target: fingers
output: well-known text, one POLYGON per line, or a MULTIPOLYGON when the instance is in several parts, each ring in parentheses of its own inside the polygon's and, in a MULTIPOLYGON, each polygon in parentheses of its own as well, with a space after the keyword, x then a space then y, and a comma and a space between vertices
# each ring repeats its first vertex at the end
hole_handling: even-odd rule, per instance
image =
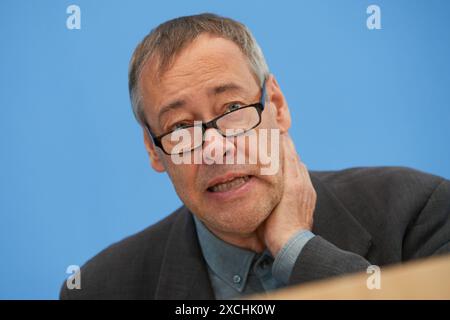
POLYGON ((306 166, 302 161, 296 150, 294 143, 289 134, 283 134, 284 150, 284 163, 286 174, 285 178, 295 177, 307 182, 307 183, 311 184, 310 178, 308 170, 306 166))
POLYGON ((301 174, 299 166, 300 159, 296 151, 292 140, 288 134, 281 135, 283 140, 284 148, 284 161, 285 179, 292 177, 299 177, 301 174))

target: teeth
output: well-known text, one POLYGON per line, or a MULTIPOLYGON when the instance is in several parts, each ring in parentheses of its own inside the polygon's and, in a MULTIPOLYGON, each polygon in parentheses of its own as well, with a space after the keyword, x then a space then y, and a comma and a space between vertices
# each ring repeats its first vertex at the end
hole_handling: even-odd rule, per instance
POLYGON ((215 185, 209 189, 213 192, 224 192, 240 186, 249 180, 250 178, 249 176, 245 176, 243 177, 239 177, 229 181, 219 184, 215 185))

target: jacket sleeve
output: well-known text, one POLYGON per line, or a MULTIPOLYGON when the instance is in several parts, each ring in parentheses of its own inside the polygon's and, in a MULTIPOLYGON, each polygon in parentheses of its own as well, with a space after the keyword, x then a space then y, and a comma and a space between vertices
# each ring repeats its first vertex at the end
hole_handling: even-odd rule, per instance
POLYGON ((366 259, 352 252, 342 250, 321 237, 317 235, 306 243, 296 261, 289 280, 289 285, 303 283, 309 281, 318 280, 348 273, 366 271, 367 267, 371 265, 366 259))
POLYGON ((423 208, 420 212, 410 224, 406 231, 403 243, 403 249, 402 260, 408 260, 421 258, 433 255, 450 253, 450 181, 444 179, 437 186, 428 199, 423 208))

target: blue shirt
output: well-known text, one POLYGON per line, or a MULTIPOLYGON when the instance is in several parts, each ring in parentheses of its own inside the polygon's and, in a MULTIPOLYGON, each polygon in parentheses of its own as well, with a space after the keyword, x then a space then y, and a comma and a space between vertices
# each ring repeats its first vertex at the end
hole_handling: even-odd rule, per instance
POLYGON ((302 230, 297 233, 287 242, 274 259, 267 249, 261 253, 258 253, 235 246, 220 239, 208 230, 203 223, 194 216, 197 234, 202 252, 207 264, 209 276, 216 299, 229 299, 238 298, 247 295, 267 292, 287 285, 296 260, 305 244, 315 235, 307 230, 302 230))

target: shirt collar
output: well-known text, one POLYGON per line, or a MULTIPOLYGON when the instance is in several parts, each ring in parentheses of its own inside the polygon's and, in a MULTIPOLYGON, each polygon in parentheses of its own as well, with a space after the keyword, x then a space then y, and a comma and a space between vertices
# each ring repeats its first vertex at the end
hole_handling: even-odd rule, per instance
POLYGON ((242 292, 245 286, 249 272, 256 254, 255 252, 237 247, 226 242, 220 239, 210 232, 202 222, 193 215, 197 231, 197 234, 202 252, 209 267, 216 275, 229 285, 240 292, 242 292))

